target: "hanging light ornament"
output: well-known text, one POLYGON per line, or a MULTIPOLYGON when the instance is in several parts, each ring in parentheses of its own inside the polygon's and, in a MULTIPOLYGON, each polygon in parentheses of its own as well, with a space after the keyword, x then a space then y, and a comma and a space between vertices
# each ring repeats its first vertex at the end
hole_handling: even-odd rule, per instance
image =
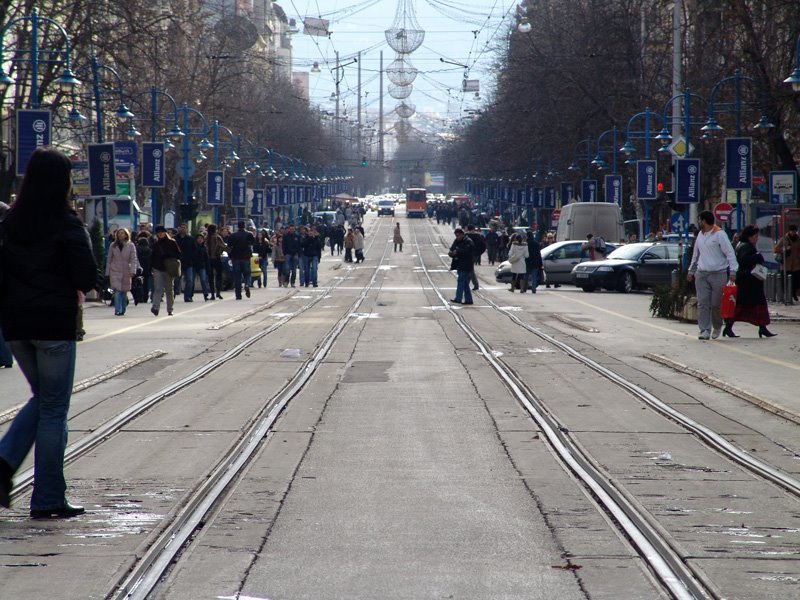
POLYGON ((425 31, 422 30, 416 18, 413 0, 398 0, 394 23, 389 29, 385 30, 385 35, 388 45, 399 54, 408 54, 414 51, 420 47, 425 37, 425 31))
POLYGON ((402 118, 395 123, 394 128, 398 135, 402 136, 406 136, 411 130, 411 126, 409 122, 402 118))
POLYGON ((395 99, 400 100, 408 98, 413 90, 413 86, 411 84, 407 85, 398 85, 391 83, 388 87, 388 92, 391 97, 395 99))
POLYGON ((409 118, 415 114, 416 110, 414 103, 399 102, 395 108, 396 114, 402 118, 409 118))
POLYGON ((401 54, 386 68, 386 72, 389 79, 392 83, 398 86, 409 86, 415 79, 418 72, 416 68, 401 54))

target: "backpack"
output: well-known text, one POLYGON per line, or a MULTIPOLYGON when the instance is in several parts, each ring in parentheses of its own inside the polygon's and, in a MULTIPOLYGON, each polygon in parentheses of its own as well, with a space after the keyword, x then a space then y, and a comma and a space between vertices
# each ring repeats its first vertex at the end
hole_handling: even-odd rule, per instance
POLYGON ((604 255, 607 251, 607 246, 604 238, 598 236, 594 238, 595 249, 604 255))

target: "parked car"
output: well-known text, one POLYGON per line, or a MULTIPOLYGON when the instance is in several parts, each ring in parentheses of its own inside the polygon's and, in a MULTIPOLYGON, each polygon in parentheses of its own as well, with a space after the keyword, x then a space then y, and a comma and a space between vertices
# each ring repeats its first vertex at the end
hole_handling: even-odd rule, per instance
MULTIPOLYGON (((590 257, 588 251, 581 248, 586 240, 570 240, 551 244, 542 249, 542 258, 548 284, 568 284, 572 282, 571 275, 573 267, 582 261, 588 261, 590 257)), ((511 264, 506 261, 499 265, 495 272, 495 279, 500 283, 511 283, 511 264)), ((616 249, 619 245, 605 242, 609 252, 616 249)))
POLYGON ((626 244, 612 252, 603 260, 581 262, 574 267, 571 274, 572 283, 587 292, 592 292, 599 288, 627 293, 638 289, 670 284, 672 271, 678 268, 680 257, 679 245, 674 243, 645 243, 626 244))

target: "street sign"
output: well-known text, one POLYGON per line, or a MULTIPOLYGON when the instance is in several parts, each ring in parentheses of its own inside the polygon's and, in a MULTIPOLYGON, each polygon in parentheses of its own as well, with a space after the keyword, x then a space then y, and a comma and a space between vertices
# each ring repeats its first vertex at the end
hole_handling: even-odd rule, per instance
POLYGON ((50 145, 51 135, 51 113, 47 110, 21 110, 17 110, 16 119, 17 123, 16 164, 16 176, 24 175, 30 156, 37 147, 50 145))
POLYGON ((138 150, 137 143, 133 141, 127 141, 119 140, 114 142, 115 152, 115 161, 117 165, 133 165, 134 167, 138 166, 138 150))
POLYGON ((748 190, 752 188, 752 142, 751 138, 725 138, 725 173, 726 189, 731 190, 748 190))
POLYGON ((264 199, 265 189, 252 189, 252 202, 251 215, 263 215, 264 199))
POLYGON ((675 161, 676 189, 675 201, 678 203, 698 203, 700 200, 700 159, 679 159, 675 161))
POLYGON ((164 142, 144 142, 142 145, 142 186, 152 188, 161 188, 165 187, 165 162, 164 158, 165 146, 164 142))
POLYGON ((722 223, 727 223, 730 219, 730 217, 733 212, 734 208, 731 204, 725 202, 721 202, 716 204, 713 210, 714 218, 722 223))
POLYGON ((581 180, 581 202, 597 202, 597 180, 581 180))
POLYGON ((771 204, 795 204, 797 200, 797 173, 794 171, 773 171, 769 173, 769 195, 771 204))
POLYGON ((676 212, 671 215, 670 220, 670 230, 673 232, 682 234, 686 232, 688 225, 688 219, 685 213, 681 212, 676 212))
POLYGON ((574 184, 570 182, 561 182, 560 187, 560 194, 561 192, 560 201, 562 206, 568 204, 574 197, 574 184))
POLYGON ((207 204, 212 205, 224 205, 224 171, 219 170, 215 171, 207 171, 207 204))
POLYGON ((694 151, 695 147, 688 143, 688 149, 685 138, 682 136, 677 136, 674 140, 668 147, 669 152, 674 156, 680 158, 691 155, 694 151))
POLYGON ((109 196, 113 196, 117 194, 114 154, 114 143, 103 143, 101 144, 88 144, 88 160, 90 188, 90 195, 96 197, 109 196))
POLYGON ((636 163, 636 197, 640 200, 653 200, 657 199, 657 160, 638 160, 636 163))
POLYGON ((614 203, 621 206, 622 202, 622 175, 605 175, 605 201, 608 203, 614 203))
POLYGON ((246 177, 232 177, 232 186, 231 207, 246 207, 246 177))

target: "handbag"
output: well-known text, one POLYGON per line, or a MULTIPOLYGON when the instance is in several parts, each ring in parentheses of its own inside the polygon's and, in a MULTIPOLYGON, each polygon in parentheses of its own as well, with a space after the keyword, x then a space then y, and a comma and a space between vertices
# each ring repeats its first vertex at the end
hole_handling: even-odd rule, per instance
POLYGON ((175 258, 165 258, 164 261, 165 269, 168 275, 174 278, 181 276, 181 264, 179 259, 175 258))
POLYGON ((730 282, 723 287, 723 292, 720 307, 720 314, 721 318, 726 319, 734 318, 735 314, 737 293, 738 293, 738 288, 736 284, 730 282))
POLYGON ((752 269, 750 273, 757 279, 761 281, 765 281, 768 274, 768 270, 765 266, 761 264, 756 264, 752 269))

